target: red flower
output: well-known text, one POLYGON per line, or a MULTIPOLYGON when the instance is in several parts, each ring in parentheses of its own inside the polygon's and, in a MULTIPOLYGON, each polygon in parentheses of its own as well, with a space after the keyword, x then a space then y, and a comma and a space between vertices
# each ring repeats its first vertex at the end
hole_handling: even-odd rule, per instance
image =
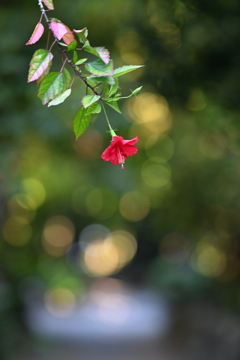
POLYGON ((138 137, 133 138, 135 139, 129 140, 125 140, 120 136, 113 136, 112 139, 110 146, 102 153, 101 158, 105 160, 106 161, 111 161, 113 165, 115 165, 122 164, 122 168, 124 168, 123 166, 125 159, 129 156, 136 154, 138 150, 134 145, 138 140, 138 137))

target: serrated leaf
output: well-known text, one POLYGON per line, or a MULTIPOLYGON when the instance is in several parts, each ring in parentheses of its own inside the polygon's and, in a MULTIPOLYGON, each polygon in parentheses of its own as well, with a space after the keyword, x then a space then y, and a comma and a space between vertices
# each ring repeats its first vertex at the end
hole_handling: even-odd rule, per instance
POLYGON ((99 95, 87 95, 83 97, 82 102, 83 105, 85 109, 89 107, 91 105, 99 100, 101 96, 99 95))
POLYGON ((108 97, 110 97, 117 92, 117 91, 119 87, 119 82, 117 78, 115 80, 115 85, 112 85, 109 90, 108 95, 108 97))
POLYGON ((99 54, 99 58, 103 60, 102 61, 106 64, 108 64, 110 61, 110 54, 108 50, 104 47, 94 47, 94 50, 99 54))
POLYGON ((69 73, 65 68, 62 73, 58 72, 52 72, 48 74, 42 82, 39 89, 38 96, 42 101, 43 104, 45 104, 59 96, 61 93, 69 87, 71 80, 71 78, 69 73))
POLYGON ((91 46, 88 40, 87 39, 83 46, 83 49, 88 52, 98 57, 99 57, 99 55, 97 51, 91 46))
POLYGON ((50 62, 53 58, 53 54, 47 50, 43 49, 36 50, 30 62, 30 64, 28 76, 28 82, 31 82, 37 79, 42 75, 49 65, 50 62))
POLYGON ((75 64, 78 60, 78 55, 76 51, 74 49, 73 53, 73 57, 72 60, 75 64))
POLYGON ((66 100, 66 98, 70 96, 71 92, 71 89, 68 89, 65 91, 60 95, 53 100, 48 103, 48 107, 58 105, 62 103, 66 100))
POLYGON ((139 87, 134 90, 133 90, 131 95, 137 95, 141 90, 143 86, 139 87))
POLYGON ((66 33, 68 33, 68 29, 67 28, 60 20, 56 19, 52 19, 50 22, 50 27, 54 35, 55 35, 58 40, 61 40, 66 33))
POLYGON ((86 109, 86 113, 89 114, 93 114, 102 112, 101 111, 101 105, 99 103, 95 103, 93 104, 86 109))
POLYGON ((116 78, 130 72, 135 70, 139 68, 145 66, 143 65, 126 65, 124 66, 123 66, 114 70, 114 74, 113 77, 116 78))
POLYGON ((89 127, 92 116, 92 114, 87 114, 87 109, 83 108, 85 107, 80 107, 75 116, 73 123, 73 127, 76 138, 77 139, 80 135, 84 133, 85 130, 89 127))
POLYGON ((40 39, 44 32, 44 27, 40 21, 36 26, 30 38, 26 44, 27 45, 33 44, 37 42, 40 39))
POLYGON ((54 10, 53 0, 42 0, 46 7, 50 10, 54 10))
POLYGON ((63 24, 65 27, 67 31, 67 33, 62 37, 64 38, 62 38, 65 43, 66 44, 68 45, 74 41, 75 41, 75 38, 72 32, 69 28, 69 27, 64 24, 63 24))
POLYGON ((73 29, 74 32, 78 35, 80 42, 85 43, 88 35, 88 30, 86 27, 80 30, 77 30, 73 29))
POLYGON ((95 76, 91 76, 87 77, 87 79, 95 83, 101 83, 105 84, 114 85, 115 83, 115 81, 112 76, 97 77, 95 76))
POLYGON ((107 99, 109 100, 104 100, 104 101, 107 105, 111 107, 116 111, 119 113, 121 113, 121 109, 120 111, 117 101, 111 100, 107 99))
POLYGON ((69 44, 67 48, 67 51, 71 52, 72 51, 76 50, 77 46, 77 41, 75 40, 69 44))
POLYGON ((110 61, 110 54, 108 50, 104 47, 92 47, 89 42, 90 41, 86 41, 83 46, 83 49, 88 52, 98 57, 107 65, 110 61))
POLYGON ((69 72, 65 67, 62 72, 63 74, 64 86, 64 90, 65 90, 70 86, 72 78, 70 73, 69 72))
POLYGON ((80 65, 86 62, 87 60, 87 58, 82 58, 84 59, 80 59, 74 64, 76 65, 80 65))
POLYGON ((47 68, 43 73, 36 81, 37 86, 41 85, 40 84, 43 80, 48 74, 50 71, 50 69, 52 65, 52 61, 51 60, 47 68))
POLYGON ((85 65, 86 70, 95 75, 100 76, 104 76, 113 75, 114 71, 113 65, 113 61, 111 60, 107 66, 101 59, 92 62, 85 65))

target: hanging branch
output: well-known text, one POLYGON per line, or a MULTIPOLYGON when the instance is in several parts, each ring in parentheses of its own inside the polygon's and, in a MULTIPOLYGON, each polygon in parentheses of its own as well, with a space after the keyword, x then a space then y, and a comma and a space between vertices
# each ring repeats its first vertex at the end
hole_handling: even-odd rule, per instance
MULTIPOLYGON (((128 98, 138 93, 142 87, 136 89, 128 96, 122 97, 119 91, 119 83, 118 78, 123 75, 141 67, 140 65, 126 65, 114 70, 114 64, 109 52, 105 47, 92 47, 88 39, 88 30, 86 27, 80 30, 70 30, 68 26, 64 24, 58 19, 48 17, 47 12, 54 9, 53 0, 38 0, 38 4, 42 15, 26 45, 34 44, 39 41, 44 32, 44 27, 41 19, 45 19, 48 28, 47 43, 46 49, 40 49, 36 50, 31 60, 28 75, 28 82, 36 81, 39 86, 38 96, 42 101, 43 105, 53 106, 61 104, 70 96, 74 79, 78 76, 86 88, 86 94, 81 101, 82 105, 77 112, 73 124, 74 132, 77 138, 87 129, 90 124, 93 114, 101 112, 103 107, 108 126, 112 129, 104 107, 104 103, 120 113, 122 113, 118 105, 118 101, 124 98, 128 98), (59 71, 50 72, 54 57, 52 53, 52 48, 57 45, 63 57, 62 65, 59 71), (97 58, 95 61, 87 62, 87 58, 79 58, 79 55, 82 51, 93 55, 97 58), (66 67, 68 63, 74 73, 73 79, 66 67), (49 49, 50 34, 52 35, 53 41, 49 49)), ((128 155, 121 155, 119 163, 123 164, 124 160, 128 155)), ((115 138, 119 137, 111 130, 111 135, 115 138)))

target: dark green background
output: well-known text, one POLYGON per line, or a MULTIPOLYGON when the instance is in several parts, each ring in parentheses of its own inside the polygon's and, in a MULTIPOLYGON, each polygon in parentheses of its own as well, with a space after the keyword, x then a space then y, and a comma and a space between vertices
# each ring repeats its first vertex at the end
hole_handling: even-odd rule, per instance
MULTIPOLYGON (((41 244, 41 236, 45 221, 55 215, 63 215, 71 219, 76 228, 76 242, 79 232, 88 225, 99 223, 112 230, 125 229, 137 236, 138 250, 133 261, 115 276, 137 285, 144 284, 165 292, 169 298, 187 303, 203 300, 220 304, 223 308, 239 312, 239 290, 240 178, 239 76, 240 72, 240 3, 236 0, 199 1, 115 0, 56 1, 53 15, 71 28, 80 29, 87 26, 89 30, 89 40, 93 46, 104 46, 109 49, 116 66, 128 65, 132 59, 145 64, 144 71, 120 78, 122 93, 126 96, 130 90, 144 85, 139 100, 144 93, 159 94, 166 99, 171 113, 172 123, 165 132, 157 134, 158 140, 146 151, 146 141, 155 134, 141 125, 131 127, 133 121, 128 110, 131 103, 122 103, 123 115, 116 114, 109 107, 108 112, 113 127, 118 129, 118 134, 128 139, 139 135, 139 153, 126 161, 125 171, 99 158, 110 140, 105 119, 102 114, 94 119, 89 134, 78 141, 80 151, 76 151, 76 145, 72 128, 72 121, 85 91, 79 81, 75 82, 72 97, 58 107, 45 108, 37 97, 37 89, 34 83, 26 83, 29 62, 34 51, 45 46, 46 35, 35 45, 25 46, 39 17, 37 1, 2 1, 0 17, 0 73, 1 77, 0 98, 0 224, 3 228, 8 216, 8 201, 14 195, 22 192, 22 181, 26 178, 37 178, 46 189, 46 200, 36 213, 32 223, 32 237, 25 246, 12 246, 0 235, 0 312, 1 354, 6 357, 13 352, 12 345, 18 343, 22 327, 23 306, 19 294, 19 283, 30 276, 40 277, 48 288, 51 284, 59 285, 65 276, 71 284, 71 279, 84 288, 88 286, 89 279, 86 275, 74 273, 66 264, 65 257, 54 257, 45 252, 41 244), (151 187, 144 179, 143 172, 152 151, 155 159, 152 164, 162 165, 165 150, 164 137, 174 148, 173 156, 163 163, 171 170, 171 181, 164 187, 151 187), (119 204, 124 194, 135 190, 149 199, 150 209, 146 217, 139 221, 128 221, 119 210, 119 204), (115 211, 107 217, 111 200, 105 197, 103 207, 96 216, 92 216, 85 204, 88 191, 100 188, 110 190, 116 204, 115 211), (172 232, 184 237, 184 245, 177 241, 167 249, 159 244, 172 232), (83 194, 80 200, 81 215, 74 210, 72 202, 76 189, 82 189, 83 194), (202 268, 198 269, 199 254, 201 240, 205 250, 202 268), (215 260, 220 267, 219 274, 211 273, 211 267, 215 260), (181 262, 181 251, 187 254, 181 262), (203 274, 205 264, 210 272, 203 274)), ((57 61, 53 69, 57 71, 60 67, 57 61)), ((159 177, 154 172, 148 177, 159 177)))

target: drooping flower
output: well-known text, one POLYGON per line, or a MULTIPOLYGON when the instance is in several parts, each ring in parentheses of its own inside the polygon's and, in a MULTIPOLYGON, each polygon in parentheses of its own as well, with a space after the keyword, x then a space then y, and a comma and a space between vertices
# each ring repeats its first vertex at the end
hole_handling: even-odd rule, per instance
POLYGON ((117 165, 121 164, 122 165, 122 169, 124 169, 123 165, 125 161, 128 156, 131 156, 136 154, 138 150, 134 145, 138 141, 138 137, 133 138, 135 139, 128 140, 124 140, 123 137, 115 135, 112 139, 110 146, 102 153, 101 158, 105 160, 106 161, 111 161, 112 165, 117 165))

